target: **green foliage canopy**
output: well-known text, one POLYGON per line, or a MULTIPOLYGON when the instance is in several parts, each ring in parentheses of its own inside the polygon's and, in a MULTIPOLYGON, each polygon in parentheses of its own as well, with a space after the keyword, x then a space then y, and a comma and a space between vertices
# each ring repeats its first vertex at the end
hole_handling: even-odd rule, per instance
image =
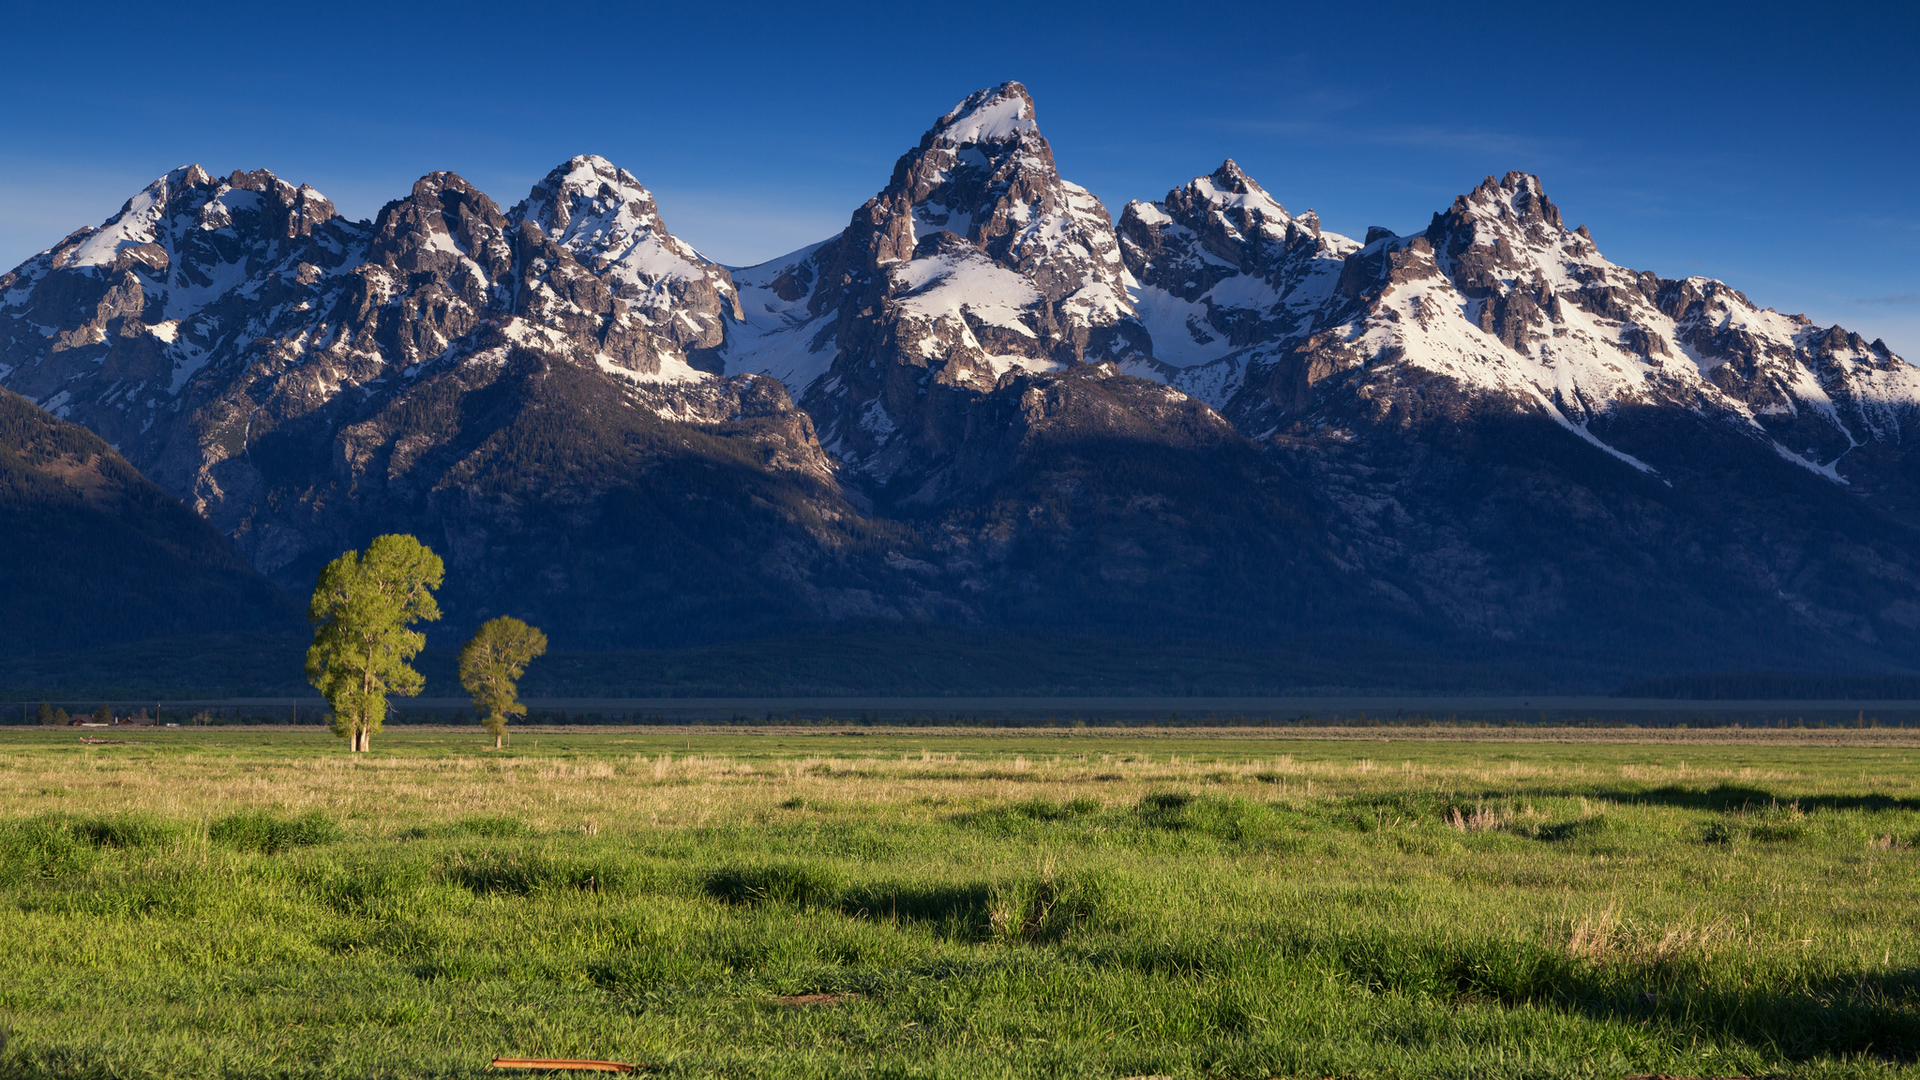
POLYGON ((462 649, 459 666, 462 685, 470 693, 485 729, 496 738, 496 748, 500 746, 509 716, 524 716, 528 709, 517 700, 517 681, 524 673, 527 663, 545 653, 548 643, 544 632, 516 618, 502 616, 486 622, 462 649))
POLYGON ((415 622, 437 620, 441 614, 432 590, 440 586, 444 576, 443 560, 411 535, 383 535, 373 540, 364 554, 348 551, 322 569, 308 612, 316 632, 306 658, 306 676, 330 704, 334 734, 351 740, 353 752, 369 750, 371 734, 383 725, 389 695, 415 696, 423 685, 422 676, 408 664, 425 645, 424 635, 408 628, 415 622))

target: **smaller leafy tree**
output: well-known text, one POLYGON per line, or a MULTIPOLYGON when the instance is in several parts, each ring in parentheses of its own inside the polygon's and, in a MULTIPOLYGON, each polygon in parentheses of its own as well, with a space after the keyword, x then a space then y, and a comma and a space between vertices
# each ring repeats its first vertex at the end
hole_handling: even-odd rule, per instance
POLYGON ((528 663, 546 652, 548 642, 544 632, 516 618, 502 616, 486 622, 462 649, 459 668, 462 685, 469 693, 487 731, 494 736, 496 749, 502 746, 509 716, 525 716, 527 708, 517 700, 517 681, 523 674, 528 663))
POLYGON ((107 704, 103 703, 92 713, 92 720, 97 723, 111 723, 113 719, 113 715, 111 710, 107 704))
POLYGON ((383 726, 389 695, 412 696, 420 691, 424 678, 408 664, 425 645, 424 635, 409 628, 416 622, 437 620, 441 615, 433 591, 445 577, 443 560, 413 536, 396 534, 377 537, 364 553, 348 551, 322 569, 308 612, 316 632, 306 658, 306 675, 330 704, 334 734, 349 739, 351 752, 369 751, 371 735, 383 726))
POLYGON ((37 723, 43 726, 50 726, 56 723, 54 711, 48 702, 41 702, 36 714, 37 723))
POLYGON ((64 726, 70 724, 72 718, 62 706, 54 712, 54 724, 64 726))

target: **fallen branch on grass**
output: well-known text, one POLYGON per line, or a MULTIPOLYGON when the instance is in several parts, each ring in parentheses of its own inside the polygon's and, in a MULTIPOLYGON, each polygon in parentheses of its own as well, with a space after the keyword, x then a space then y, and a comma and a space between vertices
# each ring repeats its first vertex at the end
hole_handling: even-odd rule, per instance
POLYGON ((638 1066, 627 1063, 601 1060, 567 1059, 508 1058, 495 1058, 491 1063, 493 1068, 504 1069, 569 1070, 626 1073, 637 1071, 638 1066))

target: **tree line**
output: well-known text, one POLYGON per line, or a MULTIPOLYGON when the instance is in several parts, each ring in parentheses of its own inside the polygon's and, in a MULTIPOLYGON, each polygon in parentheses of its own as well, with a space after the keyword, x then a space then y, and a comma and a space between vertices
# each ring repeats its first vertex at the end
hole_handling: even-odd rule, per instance
MULTIPOLYGON (((445 578, 442 558, 412 535, 396 534, 376 537, 364 552, 348 551, 322 569, 308 609, 315 637, 306 654, 305 674, 328 703, 331 731, 349 741, 351 752, 365 752, 387 717, 389 696, 417 696, 425 680, 410 664, 425 645, 425 635, 411 627, 442 617, 434 592, 445 578)), ((528 712, 517 699, 517 684, 529 662, 547 652, 547 638, 542 631, 508 615, 484 623, 460 651, 459 675, 497 749, 504 744, 508 719, 528 712)))

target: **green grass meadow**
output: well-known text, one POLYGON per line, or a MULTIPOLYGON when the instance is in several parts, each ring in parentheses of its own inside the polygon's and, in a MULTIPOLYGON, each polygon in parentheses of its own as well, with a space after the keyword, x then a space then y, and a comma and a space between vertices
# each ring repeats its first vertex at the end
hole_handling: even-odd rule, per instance
POLYGON ((1920 732, 1526 732, 1158 733, 597 729, 522 731, 498 754, 479 730, 388 730, 360 757, 315 728, 142 731, 123 745, 83 745, 72 731, 0 728, 0 1077, 481 1077, 495 1055, 616 1059, 673 1077, 1356 1077, 1895 1076, 1920 1059, 1920 732))

